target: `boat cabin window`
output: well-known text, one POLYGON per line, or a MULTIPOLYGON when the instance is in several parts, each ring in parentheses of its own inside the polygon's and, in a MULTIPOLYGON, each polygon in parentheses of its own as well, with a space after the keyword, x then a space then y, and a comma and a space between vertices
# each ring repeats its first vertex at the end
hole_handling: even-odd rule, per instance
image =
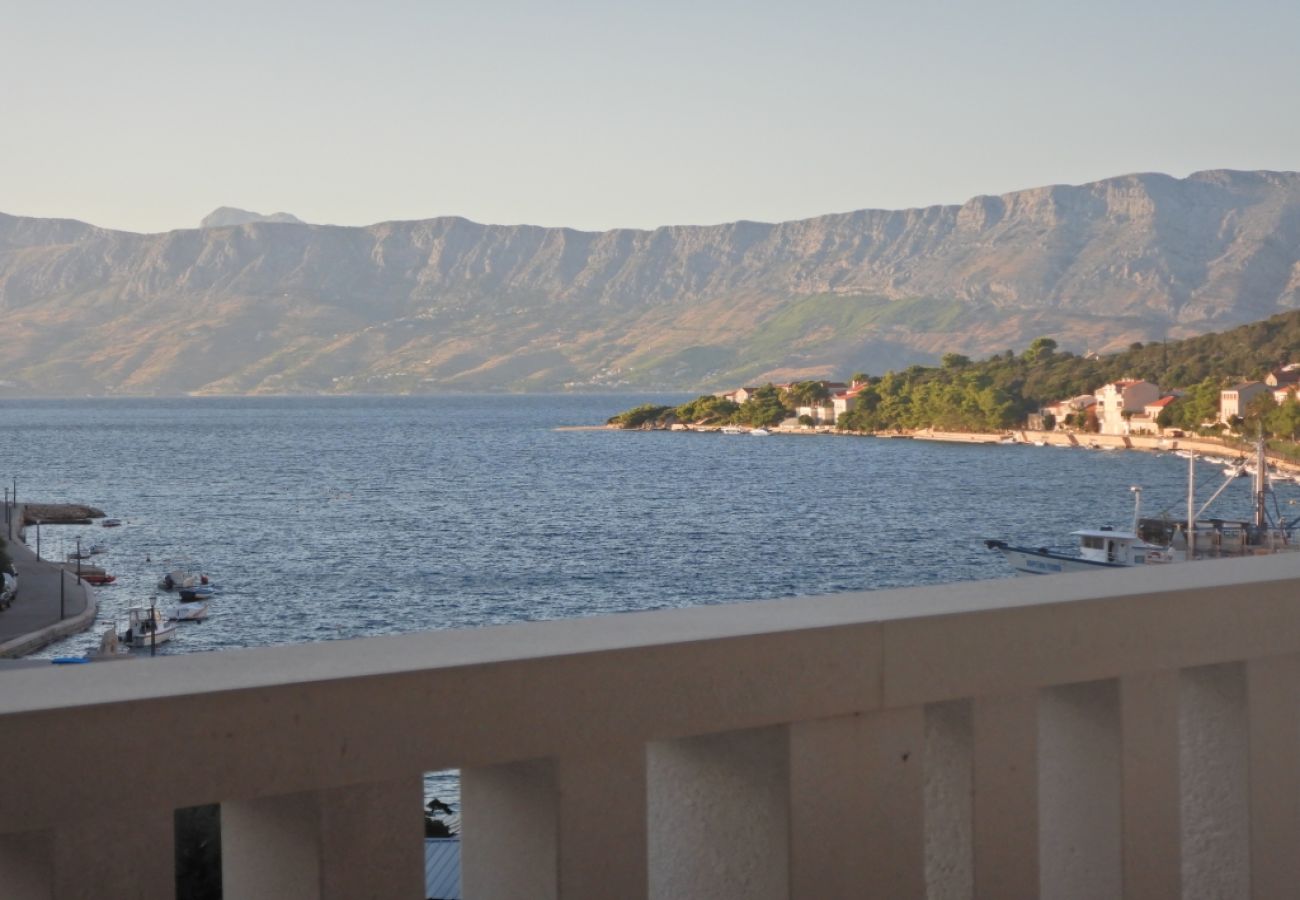
POLYGON ((1097 536, 1084 535, 1081 539, 1081 544, 1083 548, 1099 550, 1105 549, 1105 539, 1097 536))

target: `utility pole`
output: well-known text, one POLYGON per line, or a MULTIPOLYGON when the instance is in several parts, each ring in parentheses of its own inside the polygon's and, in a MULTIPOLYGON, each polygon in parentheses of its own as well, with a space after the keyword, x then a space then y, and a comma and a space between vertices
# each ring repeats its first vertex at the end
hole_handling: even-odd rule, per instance
POLYGON ((65 596, 66 572, 61 565, 59 569, 60 577, 60 622, 65 618, 65 596))
POLYGON ((41 520, 35 520, 37 541, 36 552, 37 561, 41 561, 41 532, 40 530, 41 520))

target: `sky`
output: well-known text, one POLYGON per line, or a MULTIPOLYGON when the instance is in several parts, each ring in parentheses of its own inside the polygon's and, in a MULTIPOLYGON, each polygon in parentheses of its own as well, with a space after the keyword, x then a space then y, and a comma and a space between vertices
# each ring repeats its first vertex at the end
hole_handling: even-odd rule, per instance
POLYGON ((1293 2, 1089 2, 805 0, 801 2, 529 2, 153 0, 0 0, 0 212, 69 218, 136 232, 188 228, 218 205, 292 213, 310 222, 352 225, 457 214, 484 223, 606 228, 794 219, 863 208, 893 209, 962 202, 973 196, 1151 170, 1181 176, 1205 168, 1300 170, 1299 5, 1293 2))

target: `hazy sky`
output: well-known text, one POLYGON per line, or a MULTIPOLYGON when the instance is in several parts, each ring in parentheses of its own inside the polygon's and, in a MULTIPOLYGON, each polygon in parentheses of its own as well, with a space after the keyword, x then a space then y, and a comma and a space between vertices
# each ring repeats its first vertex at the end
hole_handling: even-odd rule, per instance
POLYGON ((865 207, 892 208, 961 202, 974 195, 1142 171, 1184 174, 1203 168, 1300 169, 1300 3, 1288 2, 982 2, 705 2, 335 2, 330 0, 47 2, 0 0, 0 212, 73 218, 143 232, 191 226, 219 204, 293 213, 309 221, 354 224, 455 214, 487 223, 561 225, 590 229, 796 218, 865 207))

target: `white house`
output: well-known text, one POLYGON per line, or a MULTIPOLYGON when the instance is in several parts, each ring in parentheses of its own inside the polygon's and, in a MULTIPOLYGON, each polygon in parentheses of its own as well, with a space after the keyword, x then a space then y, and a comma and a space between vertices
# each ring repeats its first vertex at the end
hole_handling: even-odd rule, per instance
POLYGON ((1162 430, 1157 420, 1162 411, 1178 398, 1174 395, 1167 395, 1152 403, 1146 405, 1142 412, 1134 414, 1128 419, 1128 434, 1160 434, 1162 430))
MULTIPOLYGON (((1233 418, 1243 415, 1252 400, 1269 389, 1270 385, 1263 382, 1248 381, 1239 383, 1220 392, 1220 421, 1225 424, 1229 424, 1233 418)), ((1268 378, 1274 378, 1272 373, 1268 378)))
POLYGON ((1129 433, 1128 422, 1124 414, 1135 415, 1143 413, 1148 405, 1158 401, 1161 395, 1158 386, 1145 380, 1124 379, 1104 385, 1096 392, 1098 420, 1101 434, 1120 435, 1129 433))

